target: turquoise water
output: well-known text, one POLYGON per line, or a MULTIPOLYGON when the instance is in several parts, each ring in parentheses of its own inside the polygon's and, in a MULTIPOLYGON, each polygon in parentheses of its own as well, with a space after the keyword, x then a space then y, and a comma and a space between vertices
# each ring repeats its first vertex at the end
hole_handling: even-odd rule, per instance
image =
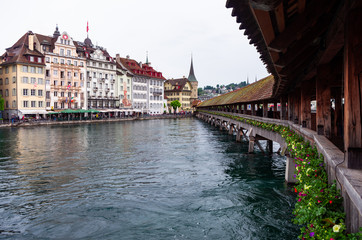
POLYGON ((292 213, 295 197, 284 181, 285 160, 276 154, 269 158, 259 153, 247 155, 247 143, 236 143, 234 138, 197 119, 170 119, 96 124, 9 129, 0 129, 0 239, 295 239, 299 232, 298 227, 291 223, 292 213))

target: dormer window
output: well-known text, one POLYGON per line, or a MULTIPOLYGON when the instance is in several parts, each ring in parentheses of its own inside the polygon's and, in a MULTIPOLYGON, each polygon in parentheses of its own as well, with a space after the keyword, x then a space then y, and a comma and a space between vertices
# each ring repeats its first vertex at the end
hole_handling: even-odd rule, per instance
POLYGON ((30 56, 29 59, 31 62, 34 62, 34 56, 30 56))
POLYGON ((38 63, 42 63, 42 58, 40 57, 38 57, 38 63))

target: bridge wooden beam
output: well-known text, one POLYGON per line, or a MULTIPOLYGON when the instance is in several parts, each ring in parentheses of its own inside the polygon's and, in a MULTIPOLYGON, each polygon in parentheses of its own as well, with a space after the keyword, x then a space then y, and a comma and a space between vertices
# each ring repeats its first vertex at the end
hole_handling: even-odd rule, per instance
POLYGON ((318 67, 317 73, 316 88, 316 93, 317 107, 316 116, 317 132, 319 135, 323 135, 330 139, 331 136, 331 101, 330 103, 331 95, 331 89, 329 85, 329 79, 335 77, 330 75, 331 70, 329 65, 323 65, 318 67))
POLYGON ((361 24, 361 19, 362 5, 361 1, 353 2, 355 1, 347 1, 351 4, 357 4, 354 8, 348 12, 345 20, 346 24, 345 39, 344 64, 344 107, 345 105, 344 114, 344 141, 347 164, 348 168, 357 169, 362 169, 362 44, 362 32, 360 28, 361 24))
POLYGON ((301 98, 300 102, 301 110, 301 115, 300 115, 302 126, 303 127, 310 129, 311 129, 311 89, 315 89, 314 88, 315 83, 312 81, 305 81, 307 82, 303 82, 301 88, 301 98))

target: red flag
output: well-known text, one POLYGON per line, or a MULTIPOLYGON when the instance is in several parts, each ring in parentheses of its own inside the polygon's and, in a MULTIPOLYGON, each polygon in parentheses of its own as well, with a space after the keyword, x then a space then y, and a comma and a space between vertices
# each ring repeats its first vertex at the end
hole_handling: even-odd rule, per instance
POLYGON ((87 23, 87 34, 89 30, 88 20, 87 23))

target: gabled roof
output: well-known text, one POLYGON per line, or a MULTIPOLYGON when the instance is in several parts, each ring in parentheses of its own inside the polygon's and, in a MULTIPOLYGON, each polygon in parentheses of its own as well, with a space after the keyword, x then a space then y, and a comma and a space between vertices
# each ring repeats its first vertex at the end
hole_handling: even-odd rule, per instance
POLYGON ((185 85, 190 81, 186 78, 181 78, 179 79, 170 79, 165 82, 171 84, 173 88, 172 90, 165 90, 165 92, 176 92, 187 91, 191 91, 191 89, 185 90, 184 89, 185 85))
POLYGON ((165 80, 165 79, 162 75, 162 73, 155 70, 149 65, 151 64, 144 64, 140 65, 136 60, 128 58, 119 58, 121 64, 130 71, 134 74, 140 76, 155 78, 165 80))
POLYGON ((221 95, 205 101, 198 105, 198 107, 216 106, 232 104, 241 103, 248 103, 271 99, 273 94, 274 78, 272 75, 269 76, 251 84, 237 90, 221 95))
POLYGON ((28 36, 31 35, 35 35, 30 31, 29 31, 22 36, 12 47, 6 49, 6 51, 1 57, 2 61, 1 65, 5 65, 13 63, 25 63, 39 65, 44 65, 44 63, 38 63, 37 61, 31 62, 28 57, 29 56, 44 57, 42 53, 35 49, 34 50, 30 50, 28 44, 29 39, 28 36))

